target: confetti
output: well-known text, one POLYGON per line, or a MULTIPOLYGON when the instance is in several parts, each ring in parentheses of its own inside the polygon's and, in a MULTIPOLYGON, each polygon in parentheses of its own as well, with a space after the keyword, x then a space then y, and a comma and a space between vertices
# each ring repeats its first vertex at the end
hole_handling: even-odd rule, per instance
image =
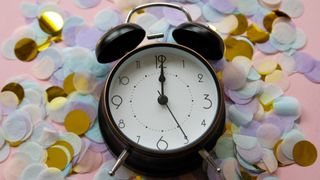
POLYGON ((317 152, 316 148, 313 144, 308 141, 301 141, 294 145, 293 152, 293 158, 297 164, 298 164, 301 166, 309 166, 313 164, 316 161, 317 157, 317 152))
MULTIPOLYGON (((88 22, 82 17, 62 9, 59 4, 60 0, 38 0, 34 3, 21 2, 20 10, 26 21, 26 25, 17 29, 2 43, 1 52, 6 59, 27 62, 34 61, 30 71, 33 76, 19 76, 6 81, 0 93, 0 116, 2 132, 0 134, 0 162, 7 161, 4 176, 10 179, 57 179, 71 178, 76 173, 88 173, 98 169, 94 179, 135 179, 144 178, 123 167, 117 171, 115 177, 111 177, 107 174, 115 162, 102 137, 97 119, 98 100, 105 83, 105 79, 114 64, 99 64, 93 51, 97 42, 104 33, 123 22, 128 10, 149 1, 145 0, 133 1, 117 0, 107 2, 109 6, 104 9, 100 8, 93 18, 93 22, 88 22), (68 47, 54 44, 61 41, 68 47), (6 160, 13 149, 12 159, 6 160), (37 80, 43 80, 44 84, 39 84, 37 80), (15 169, 14 173, 8 169, 15 169)), ((295 163, 302 166, 308 166, 314 163, 317 157, 316 148, 304 138, 297 125, 301 116, 301 106, 297 98, 283 95, 290 87, 289 76, 297 72, 302 74, 312 82, 319 83, 320 63, 311 55, 300 51, 307 43, 306 33, 296 25, 292 19, 302 15, 304 8, 301 0, 222 0, 180 0, 176 2, 187 10, 195 21, 202 23, 221 34, 226 46, 225 57, 220 61, 212 64, 222 82, 225 96, 227 114, 226 123, 226 132, 218 139, 211 155, 222 170, 222 174, 227 179, 278 179, 273 173, 280 167, 295 163)), ((140 25, 150 34, 165 33, 165 37, 158 41, 176 43, 172 36, 173 28, 187 20, 183 13, 170 8, 152 8, 138 12, 131 20, 140 25)), ((94 8, 100 4, 102 0, 73 0, 74 6, 83 9, 94 8)), ((222 178, 209 166, 203 168, 207 173, 209 179, 222 178)))

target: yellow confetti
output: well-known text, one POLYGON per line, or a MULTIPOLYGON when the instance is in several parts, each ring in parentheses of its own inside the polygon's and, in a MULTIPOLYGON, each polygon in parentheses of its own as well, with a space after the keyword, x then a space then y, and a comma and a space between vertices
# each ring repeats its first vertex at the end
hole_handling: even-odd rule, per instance
POLYGON ((254 43, 264 43, 268 41, 270 36, 269 37, 269 33, 264 31, 255 24, 253 24, 249 26, 247 32, 247 36, 250 41, 254 43))
POLYGON ((246 31, 248 27, 248 22, 246 16, 242 14, 236 14, 235 17, 236 17, 238 21, 238 25, 236 29, 231 32, 231 35, 240 35, 246 32, 246 31))
POLYGON ((311 143, 308 141, 302 140, 304 141, 301 141, 296 144, 295 145, 293 149, 293 158, 295 162, 301 166, 309 166, 313 164, 316 161, 317 157, 317 150, 315 146, 311 143))
POLYGON ((252 59, 253 53, 253 48, 251 45, 251 44, 244 40, 238 40, 232 37, 227 37, 229 38, 225 39, 226 50, 225 53, 225 57, 228 61, 232 61, 234 57, 240 56, 244 56, 250 59, 252 59))
POLYGON ((78 135, 81 135, 85 133, 90 127, 90 118, 87 114, 87 113, 81 110, 74 110, 70 112, 69 112, 65 118, 64 125, 67 131, 72 132, 78 135))
POLYGON ((40 28, 45 32, 51 35, 55 36, 60 34, 62 30, 64 23, 64 21, 62 17, 59 13, 52 11, 46 11, 44 12, 43 12, 38 20, 39 22, 40 28))
POLYGON ((2 88, 1 92, 8 91, 10 91, 14 93, 18 97, 19 101, 19 103, 21 103, 24 97, 25 96, 23 87, 20 84, 16 83, 10 83, 6 85, 2 88))
POLYGON ((14 52, 17 58, 22 61, 25 62, 29 62, 35 59, 38 53, 38 47, 36 43, 33 39, 28 38, 24 38, 20 40, 16 43, 16 44, 14 48, 14 52))

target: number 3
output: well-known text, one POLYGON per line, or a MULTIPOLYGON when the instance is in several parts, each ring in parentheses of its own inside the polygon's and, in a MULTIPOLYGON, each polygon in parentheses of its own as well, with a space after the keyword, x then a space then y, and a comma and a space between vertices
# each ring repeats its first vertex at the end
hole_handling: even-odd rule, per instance
POLYGON ((209 106, 205 107, 205 106, 202 108, 206 109, 210 109, 212 106, 212 100, 211 100, 207 97, 209 97, 209 94, 204 94, 205 98, 205 100, 209 102, 209 106))

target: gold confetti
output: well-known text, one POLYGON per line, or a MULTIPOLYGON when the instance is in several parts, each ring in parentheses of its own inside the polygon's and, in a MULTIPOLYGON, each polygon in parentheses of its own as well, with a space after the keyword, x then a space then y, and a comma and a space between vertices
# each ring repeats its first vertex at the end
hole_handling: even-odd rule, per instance
POLYGON ((234 57, 239 56, 244 56, 250 59, 252 59, 253 53, 253 48, 251 45, 251 44, 244 40, 238 40, 232 37, 228 37, 225 41, 226 48, 225 55, 226 60, 231 61, 232 61, 234 57))
POLYGON ((90 127, 90 119, 86 112, 85 112, 81 110, 74 110, 70 112, 69 112, 65 118, 64 125, 66 129, 68 132, 72 132, 78 135, 81 135, 85 133, 90 127))
POLYGON ((316 160, 317 158, 317 150, 315 146, 311 143, 308 141, 302 140, 304 141, 301 141, 296 144, 295 145, 293 149, 293 158, 296 163, 301 166, 303 166, 303 167, 312 165, 316 160))
POLYGON ((276 10, 277 11, 273 11, 269 13, 265 16, 263 20, 263 24, 266 30, 270 32, 272 32, 272 27, 274 20, 278 18, 279 17, 285 17, 290 19, 290 17, 286 14, 283 12, 276 10))
POLYGON ((59 97, 67 97, 67 95, 64 90, 65 89, 60 88, 62 87, 55 86, 53 86, 51 87, 46 90, 47 98, 48 102, 51 102, 54 98, 59 97))
POLYGON ((63 85, 64 91, 68 94, 70 94, 76 90, 74 86, 73 79, 75 75, 75 73, 72 73, 68 75, 65 79, 63 85))
POLYGON ((246 31, 248 27, 248 22, 246 16, 242 14, 236 14, 235 17, 236 17, 238 21, 238 25, 236 29, 231 32, 231 35, 240 35, 246 32, 246 31))
POLYGON ((67 142, 62 140, 58 140, 53 146, 57 145, 62 146, 66 148, 67 148, 70 153, 71 157, 75 156, 74 155, 74 150, 71 144, 67 142))
POLYGON ((59 13, 52 11, 47 11, 43 12, 38 20, 39 22, 40 28, 45 32, 53 36, 57 36, 57 35, 61 34, 62 29, 64 24, 64 21, 62 17, 59 13))
POLYGON ((18 97, 19 101, 19 103, 21 103, 24 97, 25 96, 23 87, 20 84, 16 83, 10 83, 6 85, 2 88, 1 92, 8 91, 10 91, 14 93, 18 97))
POLYGON ((29 62, 35 59, 38 53, 38 47, 36 43, 33 39, 28 38, 24 38, 20 40, 15 44, 14 51, 15 54, 18 59, 24 62, 29 62))
POLYGON ((269 37, 269 33, 264 31, 255 24, 253 24, 249 26, 247 32, 247 36, 250 41, 254 43, 263 43, 268 41, 270 36, 269 37))
POLYGON ((67 166, 68 162, 68 157, 65 151, 61 148, 58 147, 60 146, 52 146, 47 149, 47 158, 46 163, 48 167, 54 167, 59 169, 62 170, 67 166))

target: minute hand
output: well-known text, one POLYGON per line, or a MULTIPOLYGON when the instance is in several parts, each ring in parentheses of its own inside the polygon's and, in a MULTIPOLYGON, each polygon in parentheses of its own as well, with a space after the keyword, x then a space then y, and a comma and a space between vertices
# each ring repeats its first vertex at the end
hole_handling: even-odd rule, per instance
MULTIPOLYGON (((188 140, 188 137, 187 136, 180 125, 176 118, 169 107, 167 103, 165 104, 170 113, 175 121, 178 127, 181 131, 183 134, 185 139, 188 140)), ((158 90, 158 92, 161 97, 161 94, 158 90)))

